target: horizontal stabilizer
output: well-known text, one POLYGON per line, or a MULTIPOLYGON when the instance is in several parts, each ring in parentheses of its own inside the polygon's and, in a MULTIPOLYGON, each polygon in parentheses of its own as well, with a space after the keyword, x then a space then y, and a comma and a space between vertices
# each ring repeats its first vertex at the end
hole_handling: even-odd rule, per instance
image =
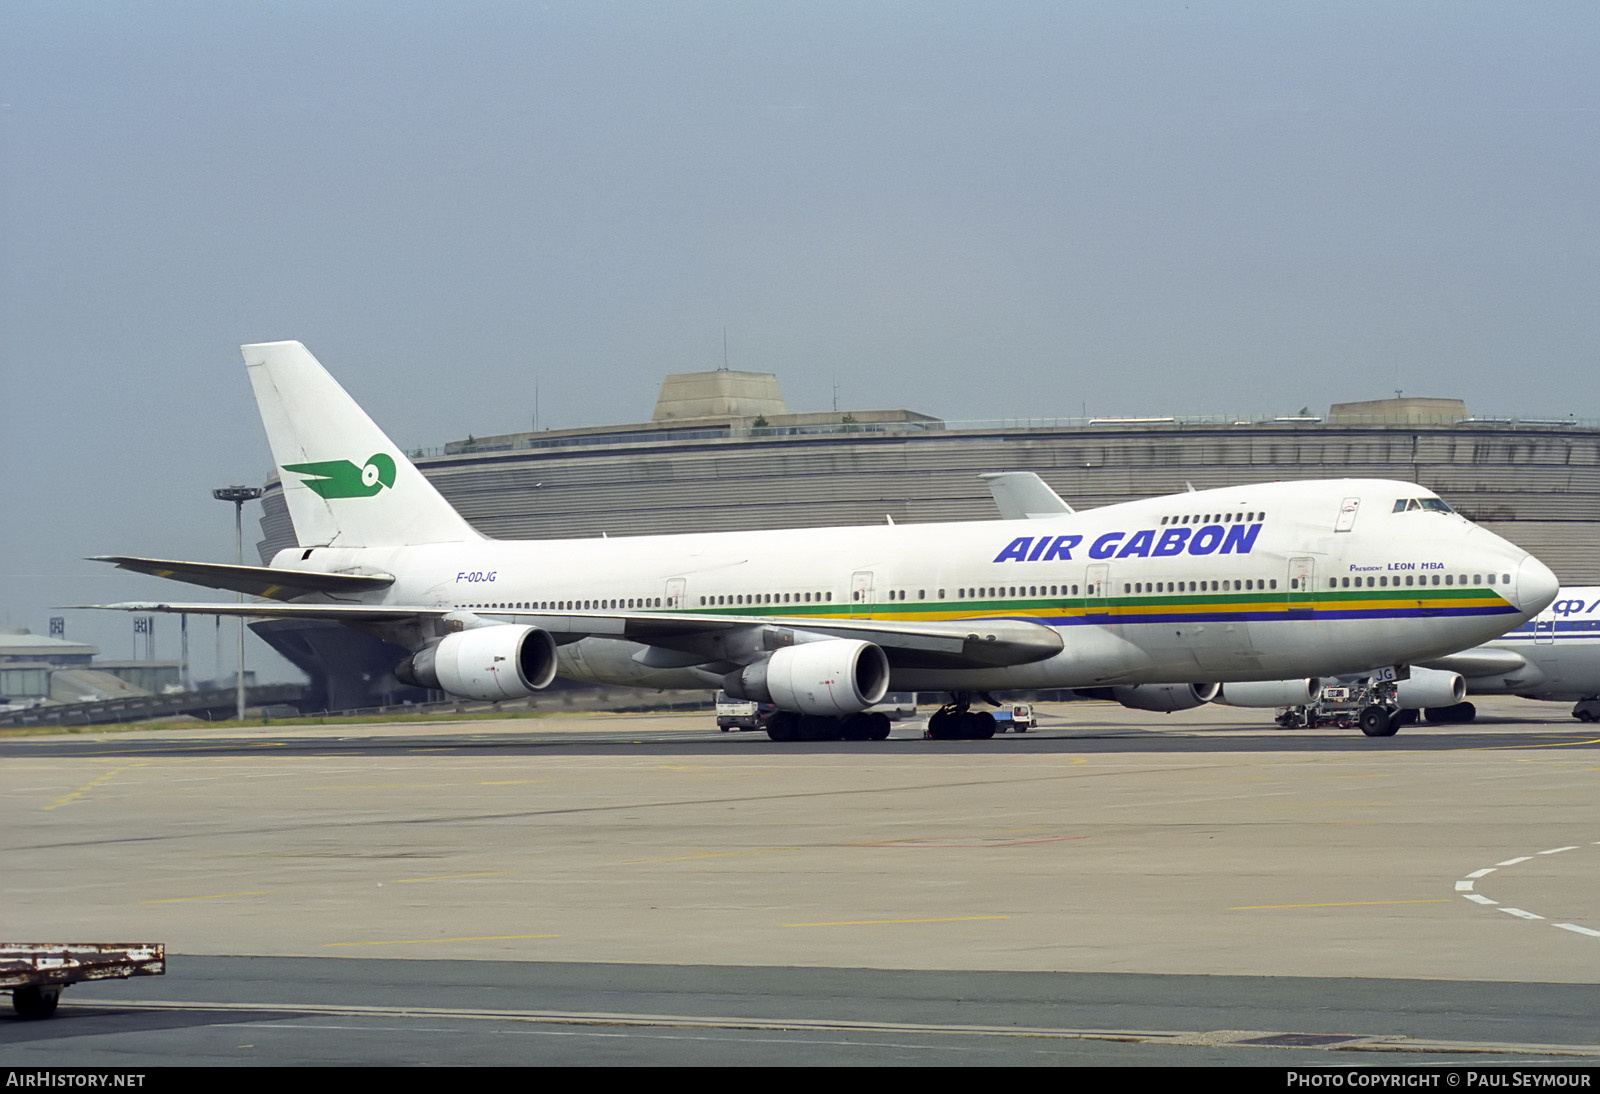
POLYGON ((257 566, 205 563, 122 556, 94 556, 91 560, 111 563, 119 568, 192 584, 278 600, 287 600, 310 594, 352 594, 382 590, 394 583, 394 576, 326 573, 257 566))

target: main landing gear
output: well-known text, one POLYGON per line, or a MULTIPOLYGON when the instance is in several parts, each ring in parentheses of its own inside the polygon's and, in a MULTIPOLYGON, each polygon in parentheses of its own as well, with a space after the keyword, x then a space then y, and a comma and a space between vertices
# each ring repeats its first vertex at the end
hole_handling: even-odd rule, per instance
POLYGON ((952 696, 953 701, 942 707, 928 719, 927 735, 934 740, 972 740, 993 738, 997 729, 997 721, 990 712, 970 710, 970 700, 962 696, 952 696))
POLYGON ((805 715, 789 711, 775 711, 766 720, 766 731, 773 741, 885 740, 889 736, 891 725, 889 717, 881 712, 863 712, 841 717, 817 715, 805 715))
POLYGON ((1578 702, 1571 712, 1573 717, 1582 722, 1592 723, 1600 720, 1600 698, 1586 698, 1578 702))

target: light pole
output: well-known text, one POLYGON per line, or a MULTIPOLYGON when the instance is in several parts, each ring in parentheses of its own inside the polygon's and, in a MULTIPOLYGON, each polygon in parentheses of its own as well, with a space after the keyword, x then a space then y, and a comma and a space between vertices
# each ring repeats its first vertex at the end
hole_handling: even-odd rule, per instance
MULTIPOLYGON (((234 503, 236 507, 236 533, 237 561, 242 566, 242 507, 245 502, 258 499, 264 493, 260 487, 233 485, 228 487, 213 489, 213 498, 234 503)), ((245 618, 240 614, 238 621, 239 627, 236 690, 237 720, 243 721, 245 714, 244 649, 245 618)), ((242 603, 244 595, 241 591, 237 598, 242 603)))

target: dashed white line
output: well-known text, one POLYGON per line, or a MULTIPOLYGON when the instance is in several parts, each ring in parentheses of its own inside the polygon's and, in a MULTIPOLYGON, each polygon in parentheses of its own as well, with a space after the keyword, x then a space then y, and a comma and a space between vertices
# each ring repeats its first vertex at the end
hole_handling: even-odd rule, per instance
MULTIPOLYGON (((1454 883, 1454 889, 1466 899, 1478 904, 1492 907, 1511 916, 1531 921, 1547 921, 1546 917, 1524 909, 1506 906, 1476 891, 1476 881, 1494 873, 1498 868, 1513 866, 1530 861, 1539 856, 1547 856, 1579 849, 1581 845, 1569 845, 1542 850, 1531 855, 1513 857, 1491 866, 1472 871, 1454 883)), ((1600 930, 1571 923, 1551 923, 1556 927, 1585 937, 1600 938, 1600 930)), ((1596 840, 1590 846, 1600 846, 1600 840, 1596 840)))
POLYGON ((1600 931, 1574 924, 1566 923, 1554 923, 1553 926, 1586 936, 1600 938, 1600 931))

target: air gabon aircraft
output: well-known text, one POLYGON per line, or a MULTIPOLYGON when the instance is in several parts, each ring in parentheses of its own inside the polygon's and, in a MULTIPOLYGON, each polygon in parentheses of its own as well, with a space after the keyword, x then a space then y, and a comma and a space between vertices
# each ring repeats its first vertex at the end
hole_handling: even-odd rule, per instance
POLYGON ((714 687, 779 707, 768 728, 773 739, 882 738, 888 720, 865 712, 889 689, 946 692, 951 700, 929 723, 935 737, 992 735, 994 720, 971 705, 1004 689, 1112 687, 1152 703, 1223 681, 1271 680, 1424 660, 1479 644, 1530 618, 1554 598, 1558 582, 1537 558, 1460 517, 1419 485, 1383 480, 1302 481, 1226 487, 1022 520, 544 541, 495 541, 474 531, 299 342, 244 345, 243 353, 299 543, 262 567, 104 556, 122 568, 262 598, 246 603, 131 603, 99 606, 118 610, 337 620, 413 651, 396 671, 402 681, 485 702, 527 697, 555 678, 647 687, 714 687))

